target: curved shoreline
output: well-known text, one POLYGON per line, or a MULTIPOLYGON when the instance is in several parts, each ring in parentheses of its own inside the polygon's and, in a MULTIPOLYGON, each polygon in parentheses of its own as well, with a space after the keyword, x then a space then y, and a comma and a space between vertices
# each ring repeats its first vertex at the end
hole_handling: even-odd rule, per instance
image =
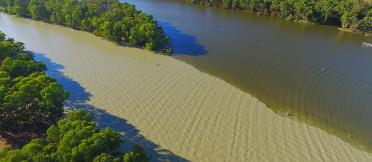
MULTIPOLYGON (((245 161, 249 160, 290 161, 300 160, 305 161, 367 161, 372 160, 372 154, 355 148, 338 138, 327 133, 323 130, 286 118, 274 113, 261 102, 250 95, 217 78, 201 72, 190 65, 170 57, 155 55, 148 51, 138 49, 122 47, 96 37, 91 34, 55 26, 8 16, 9 20, 7 26, 10 30, 3 30, 4 26, 0 25, 0 29, 10 36, 25 43, 27 49, 39 53, 36 59, 50 59, 48 66, 50 75, 58 75, 56 80, 61 80, 68 90, 72 90, 72 99, 80 100, 99 109, 126 120, 137 128, 142 135, 160 146, 158 153, 163 149, 167 149, 188 160, 195 161, 245 161)), ((113 123, 108 118, 106 121, 109 126, 120 129, 120 123, 113 123)), ((136 138, 128 138, 132 142, 142 142, 136 138)))

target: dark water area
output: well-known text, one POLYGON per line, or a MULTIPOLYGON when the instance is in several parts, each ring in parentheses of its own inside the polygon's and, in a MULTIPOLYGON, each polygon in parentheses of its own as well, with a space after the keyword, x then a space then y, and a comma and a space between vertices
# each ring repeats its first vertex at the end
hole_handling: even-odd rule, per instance
POLYGON ((141 10, 154 16, 170 37, 171 45, 174 49, 176 58, 192 65, 202 71, 218 77, 255 96, 276 112, 283 114, 289 114, 299 120, 316 126, 336 135, 358 147, 371 151, 372 147, 372 48, 363 46, 363 42, 372 43, 372 37, 368 37, 338 30, 336 27, 288 22, 269 17, 252 15, 240 11, 236 11, 198 6, 180 1, 168 0, 121 0, 135 5, 141 10))

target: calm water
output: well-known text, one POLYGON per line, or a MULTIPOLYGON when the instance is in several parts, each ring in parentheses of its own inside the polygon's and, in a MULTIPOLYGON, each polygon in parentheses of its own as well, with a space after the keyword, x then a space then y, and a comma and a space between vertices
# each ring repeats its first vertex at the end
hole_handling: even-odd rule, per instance
POLYGON ((172 45, 175 50, 176 58, 184 61, 203 71, 216 76, 254 95, 275 111, 285 113, 289 113, 298 119, 317 126, 337 135, 343 139, 371 150, 372 146, 372 48, 361 47, 363 42, 372 43, 372 37, 367 37, 340 31, 335 27, 285 22, 268 17, 256 16, 241 12, 196 6, 181 2, 169 0, 123 0, 137 6, 137 8, 153 15, 165 29, 166 33, 170 35, 172 45))

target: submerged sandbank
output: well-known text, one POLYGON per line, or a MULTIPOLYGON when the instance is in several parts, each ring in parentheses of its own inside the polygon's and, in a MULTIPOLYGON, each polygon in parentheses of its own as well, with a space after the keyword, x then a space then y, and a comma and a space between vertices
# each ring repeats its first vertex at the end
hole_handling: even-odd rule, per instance
POLYGON ((91 34, 61 27, 0 14, 0 30, 17 40, 25 43, 26 48, 36 53, 36 58, 47 63, 49 69, 48 73, 59 80, 73 94, 67 105, 89 109, 108 114, 97 120, 105 125, 121 131, 125 130, 129 141, 141 144, 150 151, 155 148, 154 160, 162 160, 169 152, 180 158, 167 158, 170 160, 213 161, 361 161, 371 161, 372 157, 370 153, 357 149, 342 140, 319 129, 276 114, 268 108, 261 102, 250 95, 217 78, 201 72, 189 65, 171 57, 156 55, 144 50, 122 47, 101 39, 91 34))

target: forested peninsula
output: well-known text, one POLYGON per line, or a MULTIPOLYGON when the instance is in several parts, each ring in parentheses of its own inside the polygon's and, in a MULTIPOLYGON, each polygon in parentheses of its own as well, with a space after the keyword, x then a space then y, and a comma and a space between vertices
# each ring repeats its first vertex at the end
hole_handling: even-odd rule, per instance
POLYGON ((187 0, 193 3, 230 9, 242 10, 261 15, 268 15, 291 21, 303 21, 320 24, 333 25, 352 30, 354 32, 362 34, 372 33, 372 4, 362 0, 187 0))
POLYGON ((75 161, 84 162, 146 162, 150 160, 142 148, 136 145, 128 152, 123 153, 119 151, 120 146, 124 141, 119 133, 107 128, 101 130, 96 127, 96 123, 92 122, 93 116, 89 113, 82 110, 76 110, 67 114, 64 111, 63 104, 70 94, 56 80, 46 75, 43 71, 46 70, 46 66, 41 62, 35 61, 31 52, 25 51, 23 43, 17 42, 0 32, 0 139, 6 139, 11 146, 0 151, 0 162, 18 162, 22 161, 35 162, 46 162, 50 161, 57 162, 75 161), (20 143, 25 137, 30 135, 37 139, 32 139, 29 143, 25 144, 20 143))
POLYGON ((127 3, 122 3, 117 0, 0 0, 0 11, 6 12, 10 14, 14 14, 21 17, 32 18, 32 19, 65 26, 80 30, 91 32, 106 39, 128 46, 134 46, 156 51, 170 52, 170 50, 165 48, 165 46, 168 42, 168 38, 164 33, 162 28, 158 26, 156 22, 151 15, 146 14, 140 11, 136 10, 135 6, 127 3))

